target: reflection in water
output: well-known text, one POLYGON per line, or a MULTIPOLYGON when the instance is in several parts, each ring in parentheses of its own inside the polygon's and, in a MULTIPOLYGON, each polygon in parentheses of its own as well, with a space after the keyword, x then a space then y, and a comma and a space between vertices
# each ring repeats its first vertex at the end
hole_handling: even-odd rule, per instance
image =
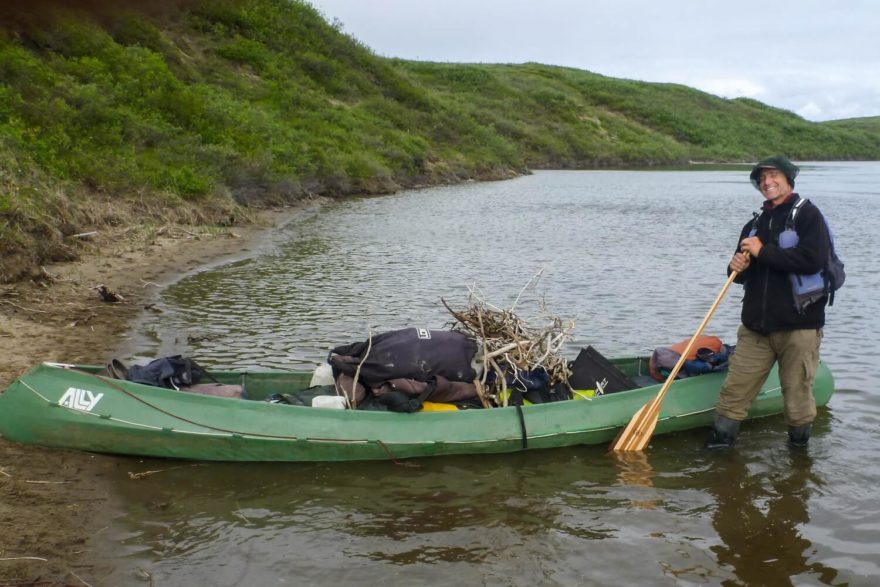
MULTIPOLYGON (((419 460, 414 468, 385 463, 277 465, 204 463, 197 466, 169 467, 167 462, 145 461, 140 471, 160 471, 146 476, 127 476, 119 485, 129 509, 127 521, 131 562, 149 571, 161 585, 226 585, 273 584, 295 571, 299 584, 382 582, 391 574, 406 584, 458 585, 463 584, 552 585, 628 583, 655 584, 661 575, 684 583, 762 585, 801 584, 807 579, 834 586, 839 570, 815 557, 816 548, 801 531, 809 521, 809 504, 824 483, 807 453, 782 454, 783 446, 746 456, 736 452, 710 456, 692 447, 692 437, 681 434, 652 455, 618 459, 612 467, 603 449, 565 449, 517 455, 419 460)), ((745 431, 776 436, 778 422, 767 422, 763 428, 745 431)))
POLYGON ((641 451, 630 452, 630 451, 623 452, 609 451, 609 457, 613 459, 618 469, 618 479, 621 484, 628 485, 638 485, 647 487, 651 487, 653 484, 652 480, 655 475, 655 470, 651 467, 646 453, 641 451))
MULTIPOLYGON (((160 579, 191 577, 198 583, 221 572, 224 578, 214 584, 229 584, 240 575, 252 584, 262 584, 279 576, 270 563, 281 559, 295 563, 303 577, 316 579, 347 565, 350 571, 368 566, 381 574, 379 563, 400 566, 427 564, 490 564, 504 559, 507 549, 519 542, 515 537, 546 535, 560 515, 560 506, 548 497, 532 467, 536 461, 512 459, 483 470, 456 459, 442 459, 416 467, 402 467, 387 463, 357 463, 349 465, 212 465, 183 469, 149 463, 146 470, 159 473, 131 477, 137 481, 123 484, 127 502, 135 504, 129 518, 139 529, 138 542, 147 546, 163 563, 152 572, 160 579), (220 568, 205 569, 203 562, 222 556, 220 568)), ((568 483, 579 477, 577 469, 568 471, 568 483)), ((563 484, 567 475, 556 475, 563 484)))
POLYGON ((716 507, 712 522, 722 543, 710 549, 717 555, 719 564, 731 567, 742 585, 795 585, 791 577, 801 577, 805 574, 812 575, 825 585, 832 585, 838 571, 819 562, 810 562, 813 546, 801 533, 801 529, 810 521, 808 503, 816 487, 823 484, 813 471, 812 459, 805 450, 793 450, 769 471, 750 472, 747 463, 736 450, 718 456, 718 461, 712 472, 714 481, 707 489, 716 497, 716 507))
MULTIPOLYGON (((609 456, 614 462, 618 470, 618 480, 620 484, 627 486, 653 487, 653 479, 656 473, 651 465, 645 452, 623 452, 609 451, 609 456)), ((658 496, 631 500, 632 506, 647 509, 654 508, 662 504, 662 499, 658 496)))

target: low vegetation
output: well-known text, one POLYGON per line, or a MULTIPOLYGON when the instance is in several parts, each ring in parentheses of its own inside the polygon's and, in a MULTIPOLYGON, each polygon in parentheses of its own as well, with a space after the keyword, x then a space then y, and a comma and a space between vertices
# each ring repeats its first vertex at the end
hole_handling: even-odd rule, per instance
POLYGON ((31 275, 41 263, 75 257, 78 249, 70 237, 98 226, 131 224, 136 219, 229 223, 240 217, 235 208, 280 204, 312 195, 383 194, 403 187, 460 181, 467 178, 496 179, 527 172, 529 168, 583 168, 664 165, 700 161, 749 161, 775 151, 800 159, 877 159, 880 155, 880 135, 876 118, 817 124, 749 99, 726 100, 682 86, 614 79, 584 71, 537 64, 505 65, 440 64, 380 58, 301 0, 168 0, 164 2, 31 0, 26 10, 3 9, 0 41, 0 282, 31 275))

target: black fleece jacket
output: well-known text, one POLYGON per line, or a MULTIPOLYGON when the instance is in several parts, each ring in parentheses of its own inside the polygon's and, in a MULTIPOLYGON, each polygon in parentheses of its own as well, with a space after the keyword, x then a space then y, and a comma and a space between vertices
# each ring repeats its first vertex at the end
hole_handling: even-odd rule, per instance
MULTIPOLYGON (((744 285, 742 322, 747 328, 763 334, 800 329, 823 328, 825 321, 825 304, 828 299, 823 299, 808 306, 803 314, 799 314, 794 304, 791 283, 788 277, 789 273, 812 274, 821 270, 829 255, 830 241, 824 219, 818 208, 808 201, 802 205, 796 216, 795 227, 799 240, 797 246, 782 250, 778 245, 779 234, 783 231, 792 207, 798 196, 794 194, 774 209, 765 204, 761 215, 753 221, 757 230, 755 236, 759 237, 763 245, 758 257, 752 259, 749 267, 734 280, 744 285)), ((740 241, 749 235, 754 224, 751 220, 744 226, 740 236, 740 241)))

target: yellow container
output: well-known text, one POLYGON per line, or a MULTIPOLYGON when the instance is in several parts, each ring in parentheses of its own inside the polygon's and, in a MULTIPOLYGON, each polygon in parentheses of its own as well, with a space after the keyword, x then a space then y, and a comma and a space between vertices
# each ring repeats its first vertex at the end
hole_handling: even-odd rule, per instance
MULTIPOLYGON (((502 391, 498 391, 498 395, 499 401, 503 402, 505 395, 502 391)), ((523 398, 523 406, 529 406, 533 405, 533 403, 523 398)), ((511 390, 507 389, 506 396, 508 400, 508 406, 510 400, 511 390)), ((503 405, 502 403, 498 405, 503 405)))
POLYGON ((422 405, 422 411, 457 411, 458 409, 454 404, 435 402, 424 401, 422 405))
POLYGON ((578 399, 593 399, 596 395, 595 390, 591 389, 586 390, 573 390, 573 399, 577 400, 578 399))

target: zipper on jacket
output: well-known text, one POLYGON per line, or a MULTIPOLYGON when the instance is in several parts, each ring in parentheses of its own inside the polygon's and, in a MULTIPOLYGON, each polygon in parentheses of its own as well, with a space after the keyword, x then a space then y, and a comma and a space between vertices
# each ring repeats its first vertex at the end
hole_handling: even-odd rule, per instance
MULTIPOLYGON (((764 279, 761 312, 761 330, 766 333, 766 322, 767 304, 769 285, 769 267, 765 265, 764 270, 764 279)), ((773 219, 771 214, 769 219, 768 228, 768 235, 772 237, 772 225, 773 219)))

